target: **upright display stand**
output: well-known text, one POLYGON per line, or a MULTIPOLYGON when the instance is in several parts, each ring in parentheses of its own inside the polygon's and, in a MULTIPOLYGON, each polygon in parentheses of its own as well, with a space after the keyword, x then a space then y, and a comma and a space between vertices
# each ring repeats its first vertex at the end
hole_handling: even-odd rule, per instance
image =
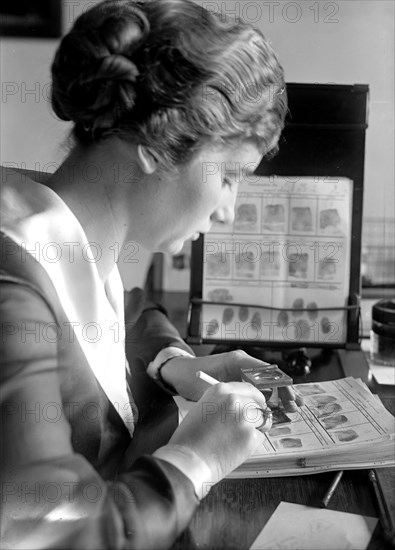
MULTIPOLYGON (((255 174, 262 177, 262 183, 272 181, 281 183, 284 179, 297 177, 312 189, 316 183, 315 193, 320 194, 320 187, 326 179, 330 182, 350 182, 350 192, 347 246, 347 280, 343 286, 348 292, 344 304, 336 309, 344 309, 344 330, 340 339, 335 342, 320 337, 316 339, 302 338, 299 344, 308 347, 358 349, 359 330, 360 270, 365 143, 368 106, 368 85, 300 84, 287 84, 289 113, 279 146, 279 153, 270 160, 263 159, 255 174)), ((234 336, 232 343, 218 331, 207 329, 207 308, 224 307, 228 312, 232 309, 244 307, 241 300, 236 301, 222 294, 208 293, 207 286, 210 273, 207 266, 207 242, 212 236, 211 232, 192 245, 190 299, 187 341, 192 344, 206 343, 229 344, 240 347, 252 344, 262 348, 285 347, 295 347, 296 341, 272 341, 263 337, 257 341, 249 341, 246 333, 234 336)), ((254 229, 256 236, 263 218, 265 192, 260 186, 261 199, 257 193, 252 193, 251 198, 245 200, 244 211, 247 220, 258 223, 254 229), (254 200, 262 200, 257 213, 248 217, 248 203, 253 204, 254 200)), ((272 297, 269 306, 256 302, 255 318, 264 316, 266 309, 278 314, 284 306, 272 297)), ((313 212, 317 227, 322 229, 324 216, 333 212, 334 208, 313 212)), ((259 284, 259 275, 252 274, 254 287, 251 296, 244 301, 250 308, 254 306, 254 293, 259 284)), ((289 287, 299 285, 303 290, 303 279, 292 281, 300 275, 288 272, 289 287)), ((285 211, 290 215, 296 213, 303 215, 302 208, 295 207, 285 211)), ((292 314, 299 310, 295 305, 283 308, 292 314)), ((310 315, 313 310, 304 304, 300 311, 310 315)), ((234 233, 241 229, 235 225, 234 233)), ((243 284, 236 281, 235 286, 243 284)), ((251 206, 251 212, 257 210, 251 206)), ((330 309, 326 303, 325 308, 330 309)))

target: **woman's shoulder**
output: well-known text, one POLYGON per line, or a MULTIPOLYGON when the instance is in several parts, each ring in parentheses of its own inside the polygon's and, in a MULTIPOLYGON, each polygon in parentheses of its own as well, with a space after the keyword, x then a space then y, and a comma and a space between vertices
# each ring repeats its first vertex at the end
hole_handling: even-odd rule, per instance
POLYGON ((50 173, 35 170, 19 168, 15 166, 4 166, 0 165, 0 180, 2 184, 12 181, 17 182, 17 181, 26 183, 27 179, 38 183, 43 183, 47 182, 51 175, 50 173))

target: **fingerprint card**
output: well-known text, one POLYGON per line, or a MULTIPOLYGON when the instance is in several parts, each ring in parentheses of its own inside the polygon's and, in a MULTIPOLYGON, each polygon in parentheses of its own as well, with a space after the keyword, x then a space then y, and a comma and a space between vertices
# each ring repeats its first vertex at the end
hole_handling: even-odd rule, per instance
POLYGON ((288 201, 285 197, 278 196, 274 197, 263 197, 262 224, 262 229, 263 233, 273 234, 284 234, 288 232, 289 209, 288 205, 288 201))
POLYGON ((296 197, 291 199, 290 216, 290 234, 316 234, 316 200, 307 200, 303 198, 296 197))
POLYGON ((241 193, 236 201, 235 209, 234 232, 237 233, 259 233, 260 229, 260 223, 261 209, 260 198, 245 196, 241 193))
POLYGON ((297 346, 313 343, 343 344, 347 337, 347 312, 344 308, 348 305, 350 274, 352 181, 346 178, 332 179, 320 177, 259 177, 242 182, 236 204, 234 223, 227 226, 217 224, 204 238, 202 301, 213 303, 213 307, 203 307, 200 326, 203 338, 218 340, 284 342, 297 346))

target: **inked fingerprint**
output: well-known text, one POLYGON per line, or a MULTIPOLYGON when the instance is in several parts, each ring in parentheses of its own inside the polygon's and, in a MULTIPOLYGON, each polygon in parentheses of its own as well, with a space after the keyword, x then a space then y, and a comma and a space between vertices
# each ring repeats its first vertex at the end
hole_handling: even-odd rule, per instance
POLYGON ((349 442, 358 439, 359 435, 352 429, 348 429, 350 430, 345 430, 337 432, 334 434, 338 439, 341 442, 349 442))
POLYGON ((344 415, 336 415, 329 417, 322 420, 322 421, 324 425, 327 430, 332 429, 333 429, 344 423, 348 421, 348 418, 344 415))
POLYGON ((337 209, 328 209, 320 211, 320 219, 319 224, 321 230, 337 230, 341 222, 341 219, 337 209))
POLYGON ((241 254, 240 253, 236 255, 235 269, 235 273, 236 277, 245 278, 252 278, 254 277, 256 262, 256 255, 252 251, 248 251, 241 254))
POLYGON ((291 226, 293 230, 298 231, 313 231, 313 222, 311 209, 308 207, 293 207, 291 210, 291 226))
POLYGON ((306 320, 302 319, 298 320, 296 324, 298 328, 297 327, 297 332, 299 339, 304 340, 308 340, 310 336, 310 326, 309 324, 306 320))
MULTIPOLYGON (((295 299, 292 305, 292 308, 304 308, 304 302, 303 298, 298 298, 296 299, 295 299)), ((296 317, 299 316, 303 315, 303 311, 292 311, 292 315, 296 317)))
POLYGON ((239 312, 238 314, 240 321, 244 322, 248 319, 249 313, 249 308, 246 306, 242 306, 239 308, 239 312))
POLYGON ((226 277, 230 275, 230 264, 229 255, 220 253, 221 252, 215 253, 207 255, 207 277, 213 276, 218 277, 226 277))
POLYGON ((228 307, 224 309, 223 314, 222 320, 223 324, 227 325, 228 324, 232 321, 234 314, 234 309, 229 307, 228 307))
POLYGON ((269 252, 271 251, 266 251, 262 253, 261 260, 261 270, 262 276, 269 277, 277 277, 280 272, 281 262, 281 258, 278 251, 269 252))
MULTIPOLYGON (((318 384, 313 384, 315 383, 311 384, 298 384, 297 389, 298 393, 303 396, 309 396, 317 394, 324 394, 325 390, 318 384)), ((314 399, 317 400, 316 396, 314 399)))
POLYGON ((263 212, 263 227, 268 230, 276 232, 285 232, 285 210, 283 204, 275 204, 273 205, 266 205, 263 212))
POLYGON ((323 317, 321 320, 321 329, 324 334, 328 334, 331 330, 332 324, 327 317, 323 317))
POLYGON ((318 273, 317 275, 318 279, 325 280, 332 280, 336 275, 336 263, 328 261, 323 260, 319 262, 318 267, 318 273))
POLYGON ((289 275, 298 278, 307 278, 308 262, 308 254, 304 253, 300 254, 296 253, 297 254, 289 255, 290 264, 289 262, 289 275))
POLYGON ((280 440, 280 442, 284 449, 285 448, 298 448, 302 447, 302 441, 298 438, 284 438, 280 440))
POLYGON ((213 319, 207 324, 206 331, 207 336, 212 336, 219 332, 219 324, 217 320, 215 319, 213 319))
POLYGON ((318 317, 318 310, 317 312, 318 307, 316 303, 314 302, 309 302, 306 307, 308 308, 307 314, 309 318, 309 319, 314 320, 318 317))
POLYGON ((240 204, 236 209, 234 225, 235 230, 239 230, 244 231, 248 230, 252 231, 257 229, 257 220, 258 218, 257 213, 257 209, 255 204, 240 204))
POLYGON ((336 397, 331 395, 318 395, 313 397, 313 399, 318 406, 323 405, 324 405, 335 402, 337 401, 336 397))
POLYGON ((226 289, 218 288, 213 290, 208 293, 208 297, 210 301, 217 302, 225 302, 232 301, 233 297, 230 293, 228 289, 226 289))
POLYGON ((278 325, 284 327, 282 326, 287 326, 289 322, 289 316, 287 311, 282 311, 278 313, 277 321, 278 325))
POLYGON ((259 329, 261 329, 262 324, 262 320, 261 316, 259 312, 255 312, 251 320, 251 324, 255 326, 259 329))
POLYGON ((324 405, 320 404, 318 407, 317 416, 321 418, 337 413, 342 410, 342 408, 340 404, 336 402, 334 403, 328 403, 324 405))

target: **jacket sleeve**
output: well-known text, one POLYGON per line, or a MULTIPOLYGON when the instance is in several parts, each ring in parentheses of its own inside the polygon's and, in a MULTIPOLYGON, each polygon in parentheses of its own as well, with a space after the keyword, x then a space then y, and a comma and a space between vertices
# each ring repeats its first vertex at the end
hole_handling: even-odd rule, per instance
POLYGON ((178 348, 195 357, 194 352, 185 342, 169 319, 167 312, 161 305, 148 301, 141 289, 135 288, 129 293, 126 310, 125 351, 130 366, 132 381, 128 382, 133 388, 133 393, 140 410, 144 409, 145 402, 150 396, 155 395, 158 388, 172 395, 176 394, 172 388, 159 379, 154 381, 146 373, 148 367, 162 349, 169 347, 178 348))
POLYGON ((62 404, 57 365, 57 348, 53 338, 37 338, 43 328, 53 326, 55 320, 43 299, 31 289, 18 284, 3 283, 0 304, 2 327, 1 395, 2 429, 1 479, 2 491, 1 534, 3 548, 108 548, 153 549, 168 548, 187 525, 199 503, 192 484, 173 464, 151 456, 142 456, 127 470, 114 480, 104 480, 83 456, 74 452, 71 443, 71 428, 64 414, 55 422, 49 412, 43 410, 42 404, 62 404))
POLYGON ((142 366, 146 368, 150 362, 154 360, 156 356, 163 348, 171 346, 177 347, 187 352, 192 355, 195 355, 193 351, 184 341, 175 327, 170 321, 166 310, 159 304, 154 303, 147 300, 142 290, 138 288, 134 288, 130 293, 128 299, 125 317, 126 321, 126 348, 128 355, 140 361, 142 366))

